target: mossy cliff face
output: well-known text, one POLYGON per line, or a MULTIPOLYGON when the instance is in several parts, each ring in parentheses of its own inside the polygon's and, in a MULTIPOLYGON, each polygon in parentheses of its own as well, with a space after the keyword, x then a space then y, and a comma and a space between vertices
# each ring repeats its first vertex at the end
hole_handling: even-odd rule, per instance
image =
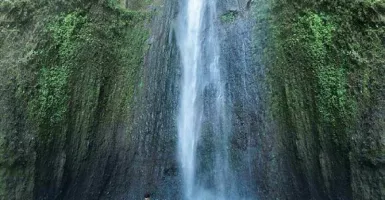
MULTIPOLYGON (((179 94, 180 62, 175 40, 174 26, 179 6, 177 1, 145 0, 131 0, 37 1, 20 0, 0 2, 0 199, 141 199, 143 193, 151 192, 158 198, 180 198, 180 179, 176 155, 176 115, 179 94)), ((231 164, 243 185, 239 192, 255 194, 261 199, 381 199, 385 197, 384 178, 385 85, 383 79, 385 74, 384 45, 385 6, 383 1, 325 0, 317 2, 308 1, 218 0, 219 35, 221 46, 221 64, 228 91, 229 109, 232 113, 231 164)))
POLYGON ((384 82, 381 78, 385 71, 384 49, 385 27, 385 5, 383 1, 327 1, 313 2, 297 0, 298 1, 276 1, 271 3, 271 12, 272 16, 270 46, 267 51, 266 58, 271 88, 270 103, 273 117, 279 126, 278 139, 282 152, 288 152, 281 158, 289 161, 290 170, 293 174, 293 188, 298 198, 333 199, 380 199, 385 197, 384 178, 384 129, 384 82))
POLYGON ((125 169, 129 166, 129 153, 131 125, 134 118, 132 108, 135 94, 140 82, 140 71, 147 46, 146 42, 149 34, 147 26, 150 13, 146 11, 128 11, 111 2, 101 2, 84 1, 77 3, 67 2, 17 1, 1 3, 1 89, 0 160, 0 199, 96 199, 103 196, 110 187, 115 187, 115 191, 119 191, 121 185, 127 185, 125 169))

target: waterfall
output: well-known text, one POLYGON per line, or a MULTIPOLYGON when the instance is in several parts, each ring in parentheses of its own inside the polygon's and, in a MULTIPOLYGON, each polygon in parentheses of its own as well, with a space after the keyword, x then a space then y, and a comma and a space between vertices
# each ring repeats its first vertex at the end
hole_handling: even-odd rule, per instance
POLYGON ((178 119, 178 155, 183 178, 184 198, 189 200, 210 199, 234 199, 234 185, 232 178, 232 174, 229 163, 229 137, 231 133, 230 120, 226 110, 226 93, 223 78, 222 79, 223 71, 219 63, 220 59, 220 46, 217 31, 217 25, 216 1, 212 0, 208 1, 204 0, 184 0, 182 3, 179 16, 178 37, 178 44, 181 56, 182 71, 181 92, 178 119))
POLYGON ((199 137, 202 118, 202 109, 199 100, 199 84, 201 80, 197 77, 200 69, 202 55, 201 48, 201 27, 203 10, 204 6, 202 0, 188 0, 182 9, 179 30, 179 40, 178 42, 181 53, 181 59, 183 70, 181 89, 182 94, 181 96, 178 120, 178 150, 183 179, 185 195, 192 198, 195 181, 195 170, 196 148, 199 137))

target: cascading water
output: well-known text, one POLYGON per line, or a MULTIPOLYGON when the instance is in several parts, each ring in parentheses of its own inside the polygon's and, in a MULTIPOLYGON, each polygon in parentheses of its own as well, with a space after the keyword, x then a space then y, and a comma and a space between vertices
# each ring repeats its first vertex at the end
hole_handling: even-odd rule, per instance
POLYGON ((219 65, 220 55, 219 43, 216 24, 217 15, 216 10, 216 1, 212 0, 208 1, 204 0, 184 0, 181 6, 178 34, 178 43, 181 54, 182 72, 181 96, 178 120, 178 150, 184 185, 184 197, 189 200, 210 199, 232 199, 236 198, 234 185, 232 178, 232 171, 229 165, 229 138, 231 131, 230 120, 226 110, 226 94, 223 79, 221 78, 223 73, 219 65))

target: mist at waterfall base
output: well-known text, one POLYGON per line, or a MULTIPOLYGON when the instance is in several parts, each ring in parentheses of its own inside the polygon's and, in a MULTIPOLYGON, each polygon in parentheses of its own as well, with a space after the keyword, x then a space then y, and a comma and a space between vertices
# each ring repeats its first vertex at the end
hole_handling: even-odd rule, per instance
POLYGON ((181 69, 182 73, 181 92, 177 122, 178 130, 178 156, 183 186, 183 197, 187 200, 219 200, 256 199, 239 189, 245 184, 235 175, 231 159, 230 139, 232 134, 231 117, 231 110, 226 107, 229 103, 228 92, 226 88, 225 76, 226 70, 220 64, 221 57, 220 42, 218 35, 218 17, 216 5, 216 1, 194 0, 184 0, 181 4, 177 31, 179 48, 181 57, 181 69))

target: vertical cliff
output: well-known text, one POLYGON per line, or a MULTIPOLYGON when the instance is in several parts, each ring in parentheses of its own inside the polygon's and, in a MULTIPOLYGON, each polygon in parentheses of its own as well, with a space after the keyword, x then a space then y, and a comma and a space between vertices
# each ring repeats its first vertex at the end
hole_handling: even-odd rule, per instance
POLYGON ((140 73, 147 44, 149 32, 147 28, 150 12, 144 11, 129 11, 112 2, 96 1, 54 1, 12 1, 1 3, 1 116, 1 183, 0 191, 1 199, 97 199, 102 197, 110 187, 116 187, 114 191, 124 190, 127 186, 127 169, 130 164, 129 145, 135 142, 130 140, 131 129, 134 119, 134 97, 140 82, 140 73), (121 185, 126 185, 122 190, 121 185))
MULTIPOLYGON (((140 199, 144 193, 151 192, 157 199, 181 198, 181 175, 176 156, 177 133, 176 120, 180 95, 181 72, 180 57, 176 42, 176 21, 180 2, 176 0, 93 0, 49 1, 9 0, 0 2, 0 199, 8 200, 47 199, 140 199)), ((217 21, 221 69, 223 73, 232 134, 229 147, 231 166, 234 170, 239 194, 256 199, 385 199, 385 134, 385 95, 383 78, 385 74, 385 3, 380 0, 354 0, 309 2, 305 0, 283 1, 249 0, 217 0, 217 21)))
POLYGON ((153 15, 151 19, 151 23, 149 27, 151 32, 148 41, 149 48, 144 60, 144 64, 141 73, 140 87, 135 101, 136 103, 134 125, 131 140, 136 142, 131 147, 133 154, 130 171, 132 175, 130 179, 131 186, 127 189, 128 199, 141 199, 142 195, 148 192, 152 193, 156 198, 179 198, 180 192, 180 180, 176 155, 177 130, 176 129, 176 115, 178 106, 180 77, 179 58, 179 54, 176 44, 175 23, 179 6, 177 1, 160 1, 153 4, 153 15))
POLYGON ((272 89, 270 100, 272 113, 278 121, 280 140, 284 146, 279 147, 284 151, 291 150, 286 158, 291 166, 297 195, 306 199, 384 199, 383 162, 384 158, 383 121, 383 94, 384 84, 381 78, 384 72, 384 1, 331 1, 311 2, 299 1, 276 1, 271 4, 272 12, 270 50, 266 59, 269 67, 269 78, 272 89))

